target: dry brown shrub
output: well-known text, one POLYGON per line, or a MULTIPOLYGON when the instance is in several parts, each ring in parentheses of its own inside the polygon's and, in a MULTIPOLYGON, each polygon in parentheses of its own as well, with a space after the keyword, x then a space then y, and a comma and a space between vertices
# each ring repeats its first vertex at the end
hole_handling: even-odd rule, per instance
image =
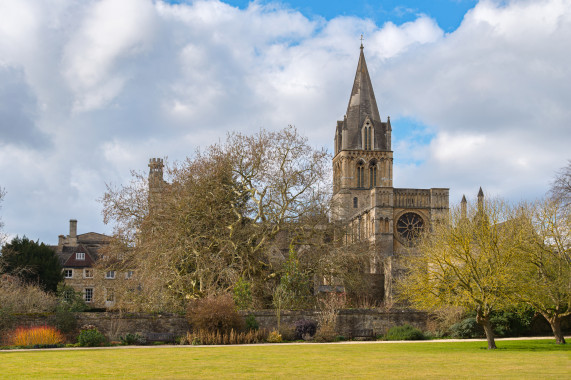
POLYGON ((261 343, 265 342, 268 336, 267 331, 263 329, 257 330, 250 330, 246 332, 238 332, 232 329, 228 332, 213 331, 205 330, 196 330, 192 332, 188 332, 185 338, 181 342, 186 344, 201 345, 220 345, 243 344, 248 344, 261 343))
POLYGON ((24 283, 15 277, 3 274, 0 278, 0 307, 4 312, 15 313, 34 313, 49 312, 55 310, 57 303, 57 298, 53 295, 45 292, 38 286, 24 283))
POLYGON ((194 300, 189 304, 187 310, 187 318, 193 329, 194 330, 203 330, 213 332, 228 333, 232 330, 238 331, 242 329, 244 324, 243 318, 239 314, 232 296, 228 294, 206 296, 208 297, 194 300))

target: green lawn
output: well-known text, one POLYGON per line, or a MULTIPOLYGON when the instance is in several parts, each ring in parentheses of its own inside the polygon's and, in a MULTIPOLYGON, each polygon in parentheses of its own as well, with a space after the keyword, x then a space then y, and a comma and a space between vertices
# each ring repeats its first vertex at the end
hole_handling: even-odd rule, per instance
POLYGON ((571 374, 571 345, 557 346, 553 340, 530 340, 526 341, 499 341, 497 351, 487 351, 485 342, 460 342, 381 344, 315 344, 211 347, 207 346, 164 347, 116 349, 8 352, 0 352, 0 378, 12 379, 29 378, 114 378, 142 379, 211 378, 217 379, 262 377, 277 378, 433 378, 569 378, 571 374))

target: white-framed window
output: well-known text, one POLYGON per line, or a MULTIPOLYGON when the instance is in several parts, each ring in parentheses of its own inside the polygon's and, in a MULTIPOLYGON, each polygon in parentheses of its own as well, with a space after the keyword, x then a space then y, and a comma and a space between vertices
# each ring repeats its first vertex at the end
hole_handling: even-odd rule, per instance
POLYGON ((107 279, 114 279, 115 277, 116 271, 112 270, 111 271, 107 271, 105 277, 107 279))
POLYGON ((76 260, 85 260, 85 253, 83 252, 77 252, 76 255, 76 260))
POLYGON ((84 271, 84 278, 93 278, 93 269, 91 268, 85 268, 84 271))
POLYGON ((73 269, 64 269, 64 278, 73 278, 73 269))
POLYGON ((93 298, 93 288, 85 288, 84 291, 84 299, 86 303, 92 302, 93 298))
POLYGON ((134 271, 132 270, 128 270, 125 274, 125 278, 127 279, 131 279, 133 277, 134 273, 134 271))

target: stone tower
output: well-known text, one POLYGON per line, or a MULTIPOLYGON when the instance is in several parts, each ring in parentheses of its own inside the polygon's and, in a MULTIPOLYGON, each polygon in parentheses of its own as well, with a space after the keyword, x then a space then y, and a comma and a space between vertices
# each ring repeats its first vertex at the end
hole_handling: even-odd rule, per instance
POLYGON ((149 191, 148 198, 149 203, 151 206, 155 206, 161 192, 165 183, 163 176, 163 170, 164 166, 163 159, 159 158, 150 158, 148 166, 149 166, 148 187, 149 191))
POLYGON ((393 152, 391 148, 391 124, 389 116, 385 122, 381 120, 365 58, 362 44, 359 59, 347 110, 343 120, 337 122, 334 140, 333 177, 333 220, 345 226, 347 244, 355 242, 368 242, 371 250, 375 252, 374 259, 370 264, 368 271, 372 275, 383 299, 387 302, 392 300, 394 279, 402 272, 402 262, 414 247, 415 238, 437 218, 446 215, 449 207, 449 190, 445 188, 417 189, 401 189, 393 187, 393 152))

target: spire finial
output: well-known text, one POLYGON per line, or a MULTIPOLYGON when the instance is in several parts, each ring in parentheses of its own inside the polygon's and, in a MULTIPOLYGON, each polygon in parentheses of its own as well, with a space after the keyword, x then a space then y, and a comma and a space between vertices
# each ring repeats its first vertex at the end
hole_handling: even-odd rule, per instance
POLYGON ((360 48, 363 49, 363 42, 364 38, 362 33, 361 35, 361 39, 360 37, 361 43, 360 48))

